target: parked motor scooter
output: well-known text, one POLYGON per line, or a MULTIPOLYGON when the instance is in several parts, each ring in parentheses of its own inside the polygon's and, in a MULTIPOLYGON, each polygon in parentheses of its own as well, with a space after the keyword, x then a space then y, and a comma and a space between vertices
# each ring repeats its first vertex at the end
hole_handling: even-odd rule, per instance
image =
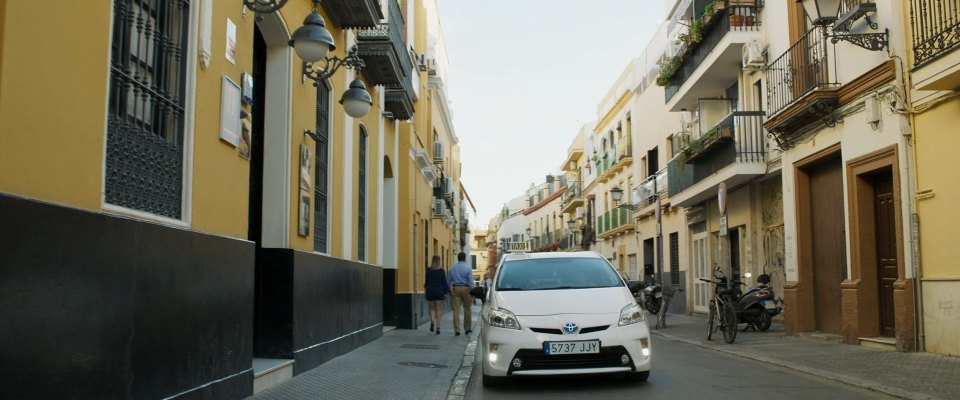
POLYGON ((662 296, 662 287, 658 284, 652 283, 648 286, 644 286, 644 282, 637 280, 629 280, 628 285, 637 304, 655 314, 659 312, 662 296))
MULTIPOLYGON (((762 274, 757 277, 758 286, 753 287, 748 289, 739 296, 737 309, 740 323, 745 323, 759 331, 767 331, 770 327, 772 322, 772 318, 782 312, 782 308, 777 306, 774 300, 774 294, 772 289, 767 285, 771 282, 768 274, 762 274)), ((749 279, 752 275, 748 273, 744 276, 749 279)))
POLYGON ((662 303, 662 286, 660 283, 652 282, 649 286, 644 287, 642 291, 643 295, 643 305, 646 310, 653 314, 658 314, 662 303))

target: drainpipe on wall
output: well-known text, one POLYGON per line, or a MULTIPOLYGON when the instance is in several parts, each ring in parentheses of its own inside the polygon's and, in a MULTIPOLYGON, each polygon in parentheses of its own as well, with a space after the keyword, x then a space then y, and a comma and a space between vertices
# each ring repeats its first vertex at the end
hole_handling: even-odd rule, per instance
POLYGON ((910 213, 911 247, 912 252, 911 261, 914 276, 915 304, 915 323, 917 332, 916 347, 917 351, 925 351, 925 341, 922 279, 920 260, 921 248, 919 242, 920 238, 919 227, 919 216, 915 209, 918 198, 916 194, 919 187, 919 174, 914 164, 917 158, 916 133, 914 129, 916 125, 915 114, 912 110, 913 106, 911 92, 912 83, 911 76, 905 73, 902 57, 894 58, 899 61, 903 94, 905 103, 902 107, 907 110, 909 129, 904 135, 909 135, 907 141, 911 148, 910 151, 905 152, 907 173, 907 185, 910 196, 908 206, 910 213))

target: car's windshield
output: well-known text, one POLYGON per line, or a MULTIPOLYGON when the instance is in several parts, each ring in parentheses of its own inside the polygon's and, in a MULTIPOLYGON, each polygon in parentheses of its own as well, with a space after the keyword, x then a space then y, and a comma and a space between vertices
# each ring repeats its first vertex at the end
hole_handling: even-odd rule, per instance
POLYGON ((525 290, 585 289, 624 286, 623 282, 614 269, 604 260, 596 258, 538 258, 504 261, 496 283, 496 289, 502 291, 525 290))

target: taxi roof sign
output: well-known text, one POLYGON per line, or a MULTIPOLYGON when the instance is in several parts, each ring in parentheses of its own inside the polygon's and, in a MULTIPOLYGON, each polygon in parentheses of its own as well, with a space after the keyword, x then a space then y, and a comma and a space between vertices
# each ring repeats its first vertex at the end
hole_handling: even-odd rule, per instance
POLYGON ((506 250, 509 252, 516 252, 521 253, 529 251, 530 247, 528 242, 522 241, 524 242, 508 242, 506 245, 506 250))

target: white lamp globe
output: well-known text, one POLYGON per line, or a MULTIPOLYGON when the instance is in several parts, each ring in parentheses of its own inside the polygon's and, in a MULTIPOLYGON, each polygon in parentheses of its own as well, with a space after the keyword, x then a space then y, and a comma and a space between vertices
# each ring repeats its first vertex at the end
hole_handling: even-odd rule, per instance
POLYGON ((302 60, 309 63, 314 63, 326 58, 329 51, 335 50, 335 43, 331 34, 325 27, 325 23, 321 15, 315 11, 305 18, 303 26, 299 27, 291 36, 291 40, 287 43, 293 47, 295 51, 302 60))
POLYGON ((360 118, 366 115, 369 111, 372 105, 372 99, 369 93, 365 90, 365 86, 360 79, 355 79, 350 85, 349 89, 345 91, 340 101, 343 106, 346 113, 353 118, 360 118))

